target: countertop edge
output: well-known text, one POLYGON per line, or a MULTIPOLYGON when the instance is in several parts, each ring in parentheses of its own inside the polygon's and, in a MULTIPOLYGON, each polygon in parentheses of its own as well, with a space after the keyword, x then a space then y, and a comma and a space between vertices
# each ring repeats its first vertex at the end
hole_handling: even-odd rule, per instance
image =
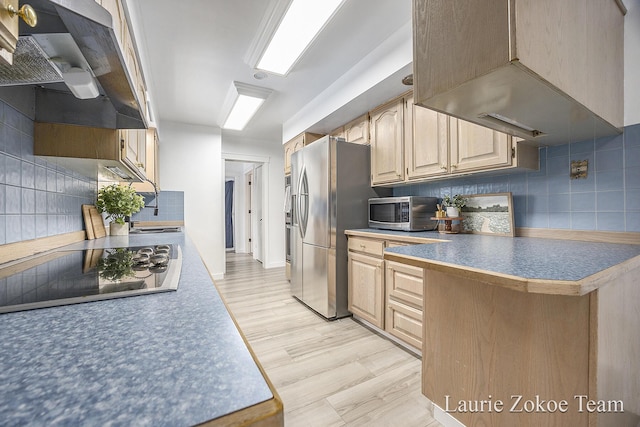
MULTIPOLYGON (((256 365, 261 373, 271 392, 273 397, 271 399, 243 409, 203 424, 205 426, 251 425, 261 421, 260 427, 284 426, 284 417, 283 404, 282 400, 255 353, 228 304, 223 294, 219 289, 217 284, 207 269, 207 271, 216 290, 243 341, 256 365)), ((201 260, 203 259, 198 251, 201 260)))
POLYGON ((282 401, 274 394, 274 398, 220 417, 197 425, 203 427, 214 427, 241 426, 246 426, 250 425, 264 427, 280 427, 284 425, 284 417, 282 401))
POLYGON ((551 295, 582 296, 601 288, 612 283, 616 278, 634 269, 640 269, 640 255, 578 281, 571 281, 540 279, 530 279, 453 264, 407 255, 393 253, 384 251, 384 260, 400 262, 418 267, 475 280, 492 285, 507 288, 521 292, 551 295))
POLYGON ((425 238, 413 236, 404 236, 395 234, 391 234, 372 232, 356 230, 346 230, 345 233, 347 236, 364 237, 389 240, 409 243, 424 244, 433 243, 450 242, 450 240, 443 239, 439 239, 425 238))

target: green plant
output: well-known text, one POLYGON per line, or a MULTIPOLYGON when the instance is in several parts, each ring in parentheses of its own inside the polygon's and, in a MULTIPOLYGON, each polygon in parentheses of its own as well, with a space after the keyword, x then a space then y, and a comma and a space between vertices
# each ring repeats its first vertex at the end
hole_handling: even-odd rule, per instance
POLYGON ((101 258, 99 259, 98 264, 99 274, 101 278, 111 281, 116 281, 121 279, 124 277, 134 277, 133 264, 134 264, 133 253, 125 248, 116 248, 111 251, 107 251, 107 257, 101 258))
POLYGON ((129 216, 139 211, 144 207, 144 198, 136 193, 133 188, 116 184, 112 184, 101 188, 98 192, 96 206, 99 212, 106 212, 109 220, 119 224, 125 224, 125 216, 129 216))
POLYGON ((452 197, 446 194, 443 198, 443 203, 442 201, 443 206, 448 207, 456 207, 459 209, 461 209, 466 206, 467 199, 460 195, 455 195, 452 197))

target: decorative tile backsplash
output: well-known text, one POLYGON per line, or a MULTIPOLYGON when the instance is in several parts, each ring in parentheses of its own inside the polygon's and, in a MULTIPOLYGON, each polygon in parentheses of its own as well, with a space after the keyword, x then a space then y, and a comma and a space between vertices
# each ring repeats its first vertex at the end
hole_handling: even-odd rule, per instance
POLYGON ((44 160, 33 155, 33 120, 0 101, 0 244, 11 243, 83 230, 83 222, 81 204, 95 204, 97 184, 95 181, 44 160))
POLYGON ((471 176, 419 184, 406 185, 394 188, 394 195, 416 195, 441 197, 447 194, 478 194, 512 192, 516 227, 563 229, 640 232, 640 124, 625 127, 622 135, 540 148, 540 170, 533 172, 513 172, 494 175, 471 176), (584 179, 570 179, 570 161, 588 160, 588 176, 584 179))

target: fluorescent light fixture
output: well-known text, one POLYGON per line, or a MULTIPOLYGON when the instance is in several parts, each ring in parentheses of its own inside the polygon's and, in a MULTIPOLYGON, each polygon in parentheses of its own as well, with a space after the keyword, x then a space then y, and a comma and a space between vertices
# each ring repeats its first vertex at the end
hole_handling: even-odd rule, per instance
POLYGON ((255 114, 270 94, 271 90, 245 84, 238 82, 233 82, 233 86, 232 97, 235 97, 232 107, 222 127, 222 128, 232 130, 243 130, 247 124, 255 114))
POLYGON ((500 114, 496 113, 483 113, 479 115, 478 114, 478 118, 493 122, 500 125, 513 130, 514 131, 524 135, 528 138, 534 137, 533 138, 545 135, 543 132, 527 125, 521 123, 515 120, 500 114))
POLYGON ((72 67, 62 72, 62 76, 64 81, 75 97, 82 99, 91 99, 95 98, 100 94, 96 83, 91 73, 88 71, 78 67, 72 67))
POLYGON ((286 75, 343 2, 345 0, 292 0, 287 11, 258 63, 255 68, 277 74, 286 75))

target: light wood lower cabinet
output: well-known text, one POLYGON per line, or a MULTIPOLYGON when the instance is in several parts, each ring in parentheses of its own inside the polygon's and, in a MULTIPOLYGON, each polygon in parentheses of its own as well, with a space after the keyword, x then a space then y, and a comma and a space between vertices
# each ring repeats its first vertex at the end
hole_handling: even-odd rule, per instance
POLYGON ((383 259, 357 253, 349 252, 348 269, 349 284, 348 307, 351 312, 374 325, 380 328, 384 328, 384 292, 383 259))
POLYGON ((356 316, 383 330, 407 344, 420 350, 422 346, 423 325, 422 321, 423 269, 396 262, 383 260, 383 248, 402 245, 403 243, 378 239, 363 238, 350 236, 348 241, 349 273, 349 310, 356 316))
POLYGON ((385 283, 386 289, 386 315, 385 330, 396 337, 419 349, 422 347, 423 283, 423 269, 391 261, 385 261, 386 265, 385 283))

